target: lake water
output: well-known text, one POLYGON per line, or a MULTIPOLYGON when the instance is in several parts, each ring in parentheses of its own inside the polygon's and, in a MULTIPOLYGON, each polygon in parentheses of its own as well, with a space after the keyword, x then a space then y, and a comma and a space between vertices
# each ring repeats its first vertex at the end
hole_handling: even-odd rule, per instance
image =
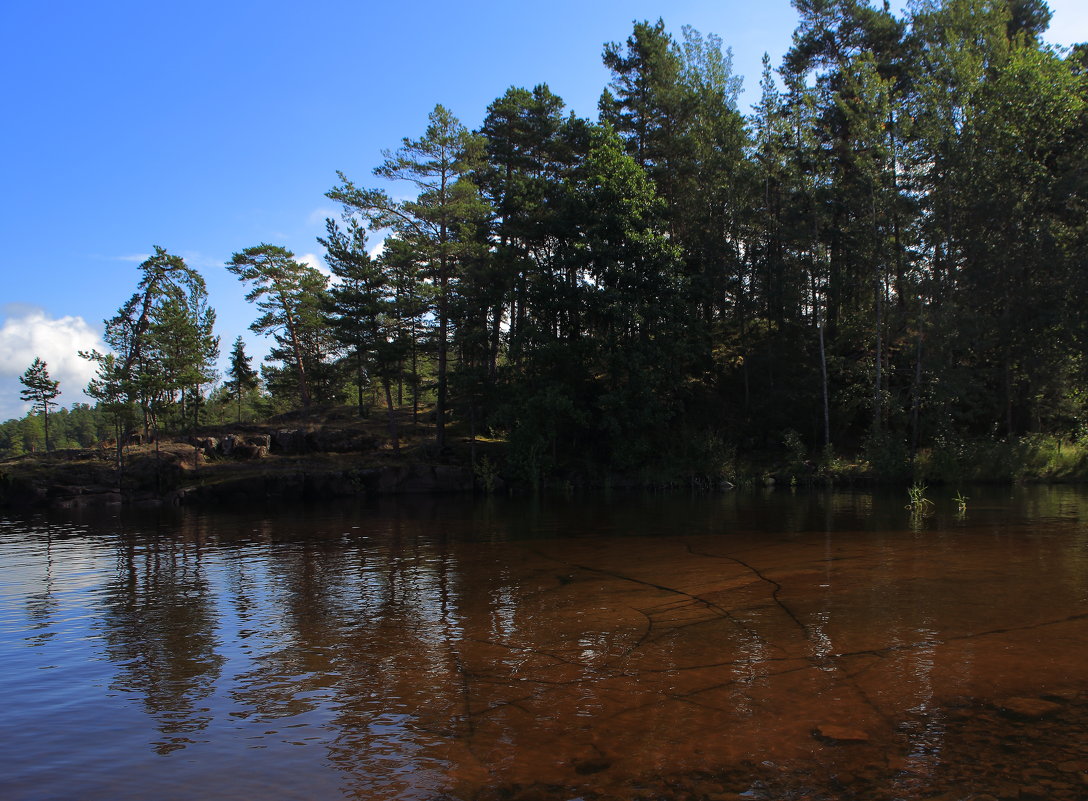
POLYGON ((964 514, 943 494, 925 517, 905 510, 906 494, 773 491, 719 495, 467 500, 434 498, 244 511, 74 512, 0 516, 0 799, 418 799, 422 801, 685 799, 1075 799, 1088 797, 1088 492, 1074 488, 973 489, 964 514))

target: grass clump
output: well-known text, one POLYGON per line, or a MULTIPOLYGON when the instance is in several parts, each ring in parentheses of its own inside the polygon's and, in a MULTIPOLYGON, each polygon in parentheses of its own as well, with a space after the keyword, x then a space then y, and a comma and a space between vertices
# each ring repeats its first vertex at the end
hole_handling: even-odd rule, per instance
POLYGON ((908 488, 909 501, 906 508, 916 513, 923 513, 934 504, 926 497, 927 485, 917 482, 908 488))

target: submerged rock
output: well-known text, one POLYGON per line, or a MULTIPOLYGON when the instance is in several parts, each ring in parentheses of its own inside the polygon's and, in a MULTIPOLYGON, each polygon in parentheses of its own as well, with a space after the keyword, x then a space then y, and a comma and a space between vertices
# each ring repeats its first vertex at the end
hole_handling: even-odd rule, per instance
POLYGON ((1056 713, 1063 708, 1060 704, 1038 698, 1010 698, 1001 703, 1001 711, 1008 715, 1028 719, 1039 719, 1056 713))
POLYGON ((820 738, 830 740, 836 742, 868 742, 870 738, 867 733, 858 729, 832 724, 820 724, 814 731, 814 735, 820 738))
POLYGON ((593 757, 576 761, 573 766, 576 773, 580 775, 590 775, 598 773, 608 769, 612 763, 609 759, 602 757, 593 757))

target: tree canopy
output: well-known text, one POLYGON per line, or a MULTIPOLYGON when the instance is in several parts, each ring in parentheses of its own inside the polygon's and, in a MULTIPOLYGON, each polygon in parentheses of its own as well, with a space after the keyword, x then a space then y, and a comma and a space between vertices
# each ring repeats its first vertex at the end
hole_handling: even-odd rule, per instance
POLYGON ((30 402, 34 411, 40 412, 43 418, 45 446, 46 450, 50 450, 49 427, 49 411, 51 406, 55 406, 55 399, 61 394, 59 388, 59 381, 52 380, 47 369, 47 363, 36 356, 32 363, 18 380, 26 387, 20 393, 20 397, 23 401, 30 402))
MULTIPOLYGON (((360 415, 369 413, 368 392, 387 409, 391 442, 399 442, 395 406, 432 404, 439 458, 450 422, 509 441, 510 461, 527 479, 711 473, 727 454, 790 451, 814 460, 857 452, 890 474, 906 471, 920 450, 955 452, 957 443, 1044 434, 1087 436, 1085 267, 1088 233, 1088 45, 1061 52, 1042 40, 1051 15, 1042 0, 924 0, 898 14, 870 0, 793 0, 800 22, 779 70, 765 60, 758 101, 746 117, 736 105, 740 82, 720 38, 684 27, 677 39, 661 20, 636 22, 625 40, 604 45, 601 59, 610 74, 595 120, 579 118, 544 84, 510 88, 486 108, 479 130, 471 131, 441 104, 435 106, 421 135, 383 153, 372 187, 341 174, 327 196, 343 208, 321 239, 331 279, 278 245, 263 244, 235 253, 227 266, 246 286, 258 313, 251 330, 274 337, 264 388, 281 408, 338 400, 352 385, 360 415)), ((145 429, 208 382, 217 346, 203 280, 180 259, 156 247, 133 296, 105 326, 109 354, 88 354, 100 367, 91 391, 104 405, 143 413, 145 429)), ((236 402, 252 381, 237 343, 229 384, 236 402)))

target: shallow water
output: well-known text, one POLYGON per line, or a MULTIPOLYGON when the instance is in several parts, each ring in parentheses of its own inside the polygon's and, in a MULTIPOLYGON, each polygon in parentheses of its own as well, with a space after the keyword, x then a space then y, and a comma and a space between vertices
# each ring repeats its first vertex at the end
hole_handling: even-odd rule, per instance
POLYGON ((58 514, 0 518, 0 797, 7 799, 569 799, 972 798, 1083 798, 1088 792, 1088 494, 1077 488, 976 489, 963 516, 944 495, 924 518, 904 510, 905 494, 771 492, 714 496, 462 500, 440 499, 225 512, 58 514))

